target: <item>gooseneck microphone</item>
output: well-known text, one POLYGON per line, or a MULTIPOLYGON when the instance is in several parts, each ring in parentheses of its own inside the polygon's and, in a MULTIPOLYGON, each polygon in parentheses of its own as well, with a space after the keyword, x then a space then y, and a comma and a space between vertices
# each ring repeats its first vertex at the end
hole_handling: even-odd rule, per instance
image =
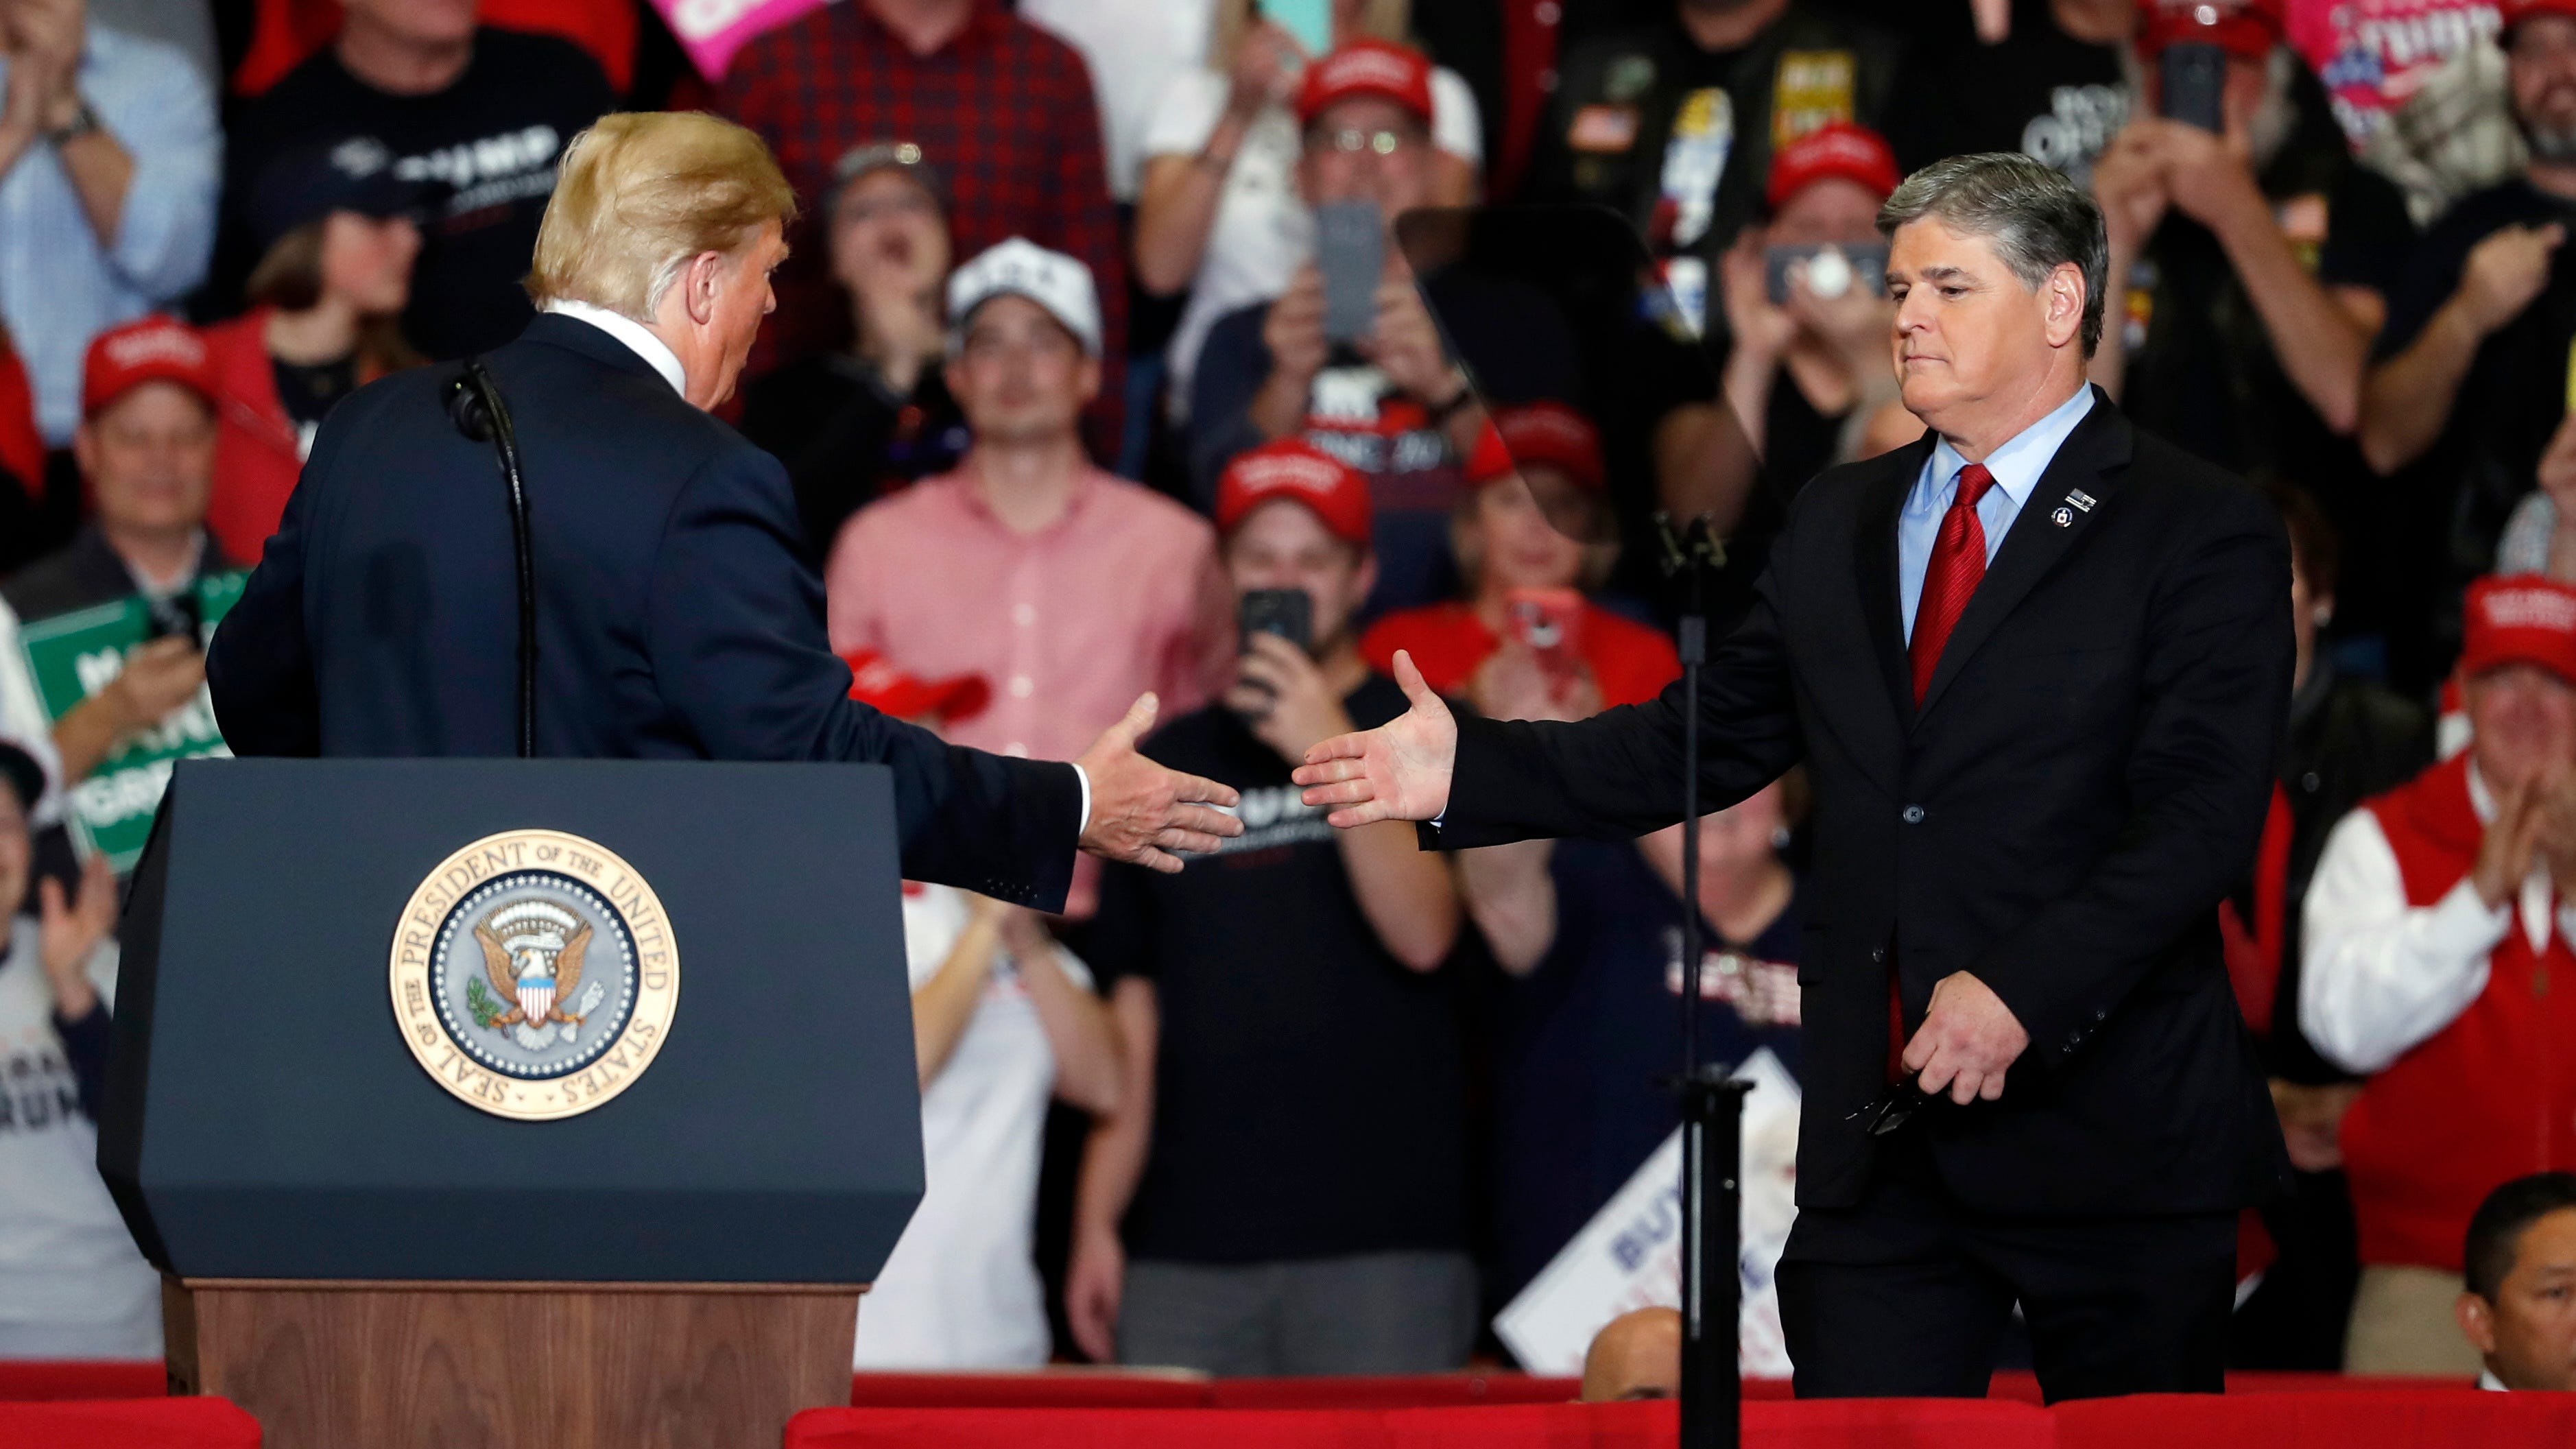
POLYGON ((516 750, 521 759, 535 756, 535 590, 525 490, 510 412, 497 385, 479 359, 469 359, 447 389, 447 410, 452 423, 468 440, 493 443, 507 491, 515 558, 518 610, 516 750))

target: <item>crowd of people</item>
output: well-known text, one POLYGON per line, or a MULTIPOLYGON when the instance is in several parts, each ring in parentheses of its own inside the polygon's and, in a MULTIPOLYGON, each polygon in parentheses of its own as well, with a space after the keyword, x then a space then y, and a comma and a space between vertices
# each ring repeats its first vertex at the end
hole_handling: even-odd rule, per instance
POLYGON ((1796 775, 1697 825, 1699 880, 1683 879, 1681 833, 1430 853, 1392 822, 1336 833, 1288 781, 1309 745, 1401 714, 1400 651, 1439 695, 1488 717, 1571 720, 1652 698, 1679 678, 1675 598, 1646 555, 1659 508, 1714 513, 1739 587, 1810 479, 1920 437, 1890 378, 1879 208, 1909 169, 1959 152, 2023 151, 2091 189, 2108 230, 2107 323, 2091 378, 2133 421, 2261 487, 2290 536, 2297 662, 2283 762, 2257 858, 2212 922, 2297 1168, 2297 1190, 2246 1224, 2234 1362, 2252 1367, 2475 1375, 2501 1386, 2576 1388, 2575 1141, 2576 990, 2576 412, 2576 0, 2023 0, 1877 5, 1796 0, 1332 0, 1315 34, 1253 0, 840 0, 791 14, 702 77, 637 0, 261 0, 0 0, 0 905, 14 906, 0 978, 0 1357, 150 1354, 158 1302, 89 1163, 116 963, 108 817, 150 811, 151 761, 210 749, 202 645, 270 536, 333 406, 377 377, 493 348, 534 315, 522 283, 564 146, 611 109, 703 109, 747 127, 775 154, 803 209, 739 398, 704 399, 782 463, 856 698, 985 750, 1069 759, 1149 688, 1162 699, 1154 758, 1240 790, 1243 835, 1177 876, 1084 860, 1060 919, 931 885, 905 897, 929 1186, 860 1320, 861 1364, 970 1368, 1074 1357, 1242 1374, 1432 1371, 1494 1348, 1482 1333, 1670 1134, 1684 996, 1704 1054, 1798 1065, 1803 790, 1796 775), (1489 204, 1585 206, 1629 224, 1651 307, 1607 318, 1413 219, 1489 204), (68 684, 34 646, 75 628, 132 633, 68 684), (1707 957, 1681 961, 1679 913, 1696 886, 1707 957))

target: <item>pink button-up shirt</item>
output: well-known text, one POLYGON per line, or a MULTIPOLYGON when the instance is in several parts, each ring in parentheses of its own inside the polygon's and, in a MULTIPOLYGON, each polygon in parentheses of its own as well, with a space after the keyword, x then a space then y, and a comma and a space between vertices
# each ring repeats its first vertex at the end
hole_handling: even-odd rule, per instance
MULTIPOLYGON (((1198 708, 1221 689, 1235 648, 1231 592, 1218 565, 1215 534, 1207 521, 1159 493, 1086 467, 1059 519, 1040 531, 1023 534, 1004 524, 984 503, 969 465, 863 508, 839 533, 825 570, 830 640, 837 653, 870 647, 917 675, 978 674, 990 683, 993 698, 986 710, 943 731, 955 743, 1032 758, 1072 759, 1149 688, 1160 693, 1162 724, 1198 708)), ((1077 871, 1070 913, 1089 914, 1096 876, 1087 857, 1077 871)))

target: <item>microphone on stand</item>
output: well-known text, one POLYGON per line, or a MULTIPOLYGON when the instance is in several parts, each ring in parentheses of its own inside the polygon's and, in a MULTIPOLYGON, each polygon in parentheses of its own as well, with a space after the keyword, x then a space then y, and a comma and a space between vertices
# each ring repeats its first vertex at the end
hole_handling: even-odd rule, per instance
POLYGON ((1680 1449, 1734 1449, 1741 1437, 1740 1317, 1741 1112, 1746 1089, 1723 1063, 1705 1069, 1699 1061, 1698 1025, 1704 964, 1699 858, 1700 676, 1706 659, 1709 581, 1726 563, 1726 550, 1704 513, 1680 522, 1660 511, 1655 518, 1664 574, 1679 584, 1678 653, 1683 667, 1682 896, 1682 1061, 1674 1085, 1681 1098, 1682 1164, 1680 1449))
POLYGON ((498 386, 479 359, 469 359, 446 389, 446 406, 451 423, 470 441, 493 443, 507 492, 515 559, 518 606, 516 752, 521 759, 535 756, 535 591, 525 491, 510 412, 498 386))

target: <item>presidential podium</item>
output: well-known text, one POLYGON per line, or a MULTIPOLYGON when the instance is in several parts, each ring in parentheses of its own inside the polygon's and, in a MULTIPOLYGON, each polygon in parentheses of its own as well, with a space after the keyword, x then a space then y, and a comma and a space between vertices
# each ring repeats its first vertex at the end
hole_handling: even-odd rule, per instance
POLYGON ((178 765, 129 899, 99 1163, 140 1246, 163 1273, 172 1390, 224 1395, 259 1417, 271 1449, 473 1445, 776 1446, 793 1411, 847 1402, 856 1305, 919 1201, 922 1157, 890 776, 876 766, 455 760, 195 760, 178 765))

